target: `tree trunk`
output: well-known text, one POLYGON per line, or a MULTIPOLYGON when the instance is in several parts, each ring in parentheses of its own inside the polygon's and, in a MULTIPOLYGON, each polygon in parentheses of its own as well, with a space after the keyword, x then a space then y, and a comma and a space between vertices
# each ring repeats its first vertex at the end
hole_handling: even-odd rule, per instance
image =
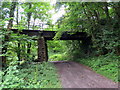
MULTIPOLYGON (((20 46, 21 46, 20 41, 19 40, 18 43, 18 47, 17 56, 19 61, 21 61, 20 55, 21 57, 20 53, 21 54, 20 46)), ((17 28, 18 28, 19 23, 18 18, 19 20, 18 14, 19 10, 18 12, 18 5, 17 7, 17 13, 16 14, 17 18, 16 16, 17 28)), ((18 37, 20 35, 18 31, 18 37)), ((17 4, 18 4, 18 3, 17 2, 17 4)))
POLYGON ((106 16, 107 19, 110 20, 109 10, 108 7, 108 3, 106 1, 104 4, 104 8, 106 16))
MULTIPOLYGON (((10 11, 9 18, 11 18, 9 21, 6 32, 9 32, 13 25, 14 12, 16 7, 16 2, 12 2, 11 5, 10 11)), ((2 54, 6 54, 7 50, 8 45, 7 47, 7 45, 3 45, 7 43, 5 42, 8 42, 10 37, 10 33, 7 33, 4 38, 3 44, 2 53, 2 54)), ((3 56, 2 59, 3 66, 6 65, 6 56, 3 56)))
MULTIPOLYGON (((30 25, 30 21, 32 13, 33 12, 28 12, 27 15, 28 29, 29 31, 30 25)), ((28 42, 27 45, 27 53, 30 54, 31 42, 28 42)), ((32 8, 32 4, 30 3, 28 3, 29 7, 30 10, 32 8)), ((28 58, 29 58, 29 57, 28 56, 28 58)))

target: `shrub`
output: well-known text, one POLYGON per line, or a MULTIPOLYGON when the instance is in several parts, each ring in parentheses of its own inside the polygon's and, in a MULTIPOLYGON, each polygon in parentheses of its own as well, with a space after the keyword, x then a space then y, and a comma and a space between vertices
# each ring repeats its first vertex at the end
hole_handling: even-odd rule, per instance
POLYGON ((29 64, 23 67, 18 67, 17 65, 13 66, 9 66, 4 72, 0 72, 3 76, 3 81, 0 86, 2 88, 57 88, 61 87, 60 83, 58 79, 58 77, 56 73, 56 70, 55 70, 53 65, 51 63, 45 62, 44 63, 40 64, 42 63, 35 63, 29 64))

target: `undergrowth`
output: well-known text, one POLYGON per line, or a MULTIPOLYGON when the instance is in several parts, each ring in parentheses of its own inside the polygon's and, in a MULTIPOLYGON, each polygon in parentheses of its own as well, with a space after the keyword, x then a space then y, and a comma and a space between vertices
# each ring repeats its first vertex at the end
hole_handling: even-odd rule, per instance
POLYGON ((54 54, 49 57, 49 61, 59 61, 68 60, 67 54, 66 56, 63 52, 62 54, 56 53, 58 54, 54 54))
POLYGON ((47 62, 43 62, 45 63, 40 64, 42 63, 35 63, 29 64, 19 67, 17 66, 19 65, 9 66, 3 73, 1 70, 0 74, 4 77, 2 77, 2 82, 0 82, 0 86, 1 90, 3 88, 59 88, 61 87, 60 82, 58 79, 58 77, 56 73, 56 71, 54 67, 51 63, 47 62))
POLYGON ((113 55, 104 55, 102 56, 96 57, 92 57, 81 59, 77 59, 76 61, 82 64, 86 65, 90 67, 98 73, 105 76, 110 79, 116 82, 118 82, 119 81, 120 83, 120 80, 118 80, 118 74, 119 76, 118 71, 118 64, 119 56, 113 55))

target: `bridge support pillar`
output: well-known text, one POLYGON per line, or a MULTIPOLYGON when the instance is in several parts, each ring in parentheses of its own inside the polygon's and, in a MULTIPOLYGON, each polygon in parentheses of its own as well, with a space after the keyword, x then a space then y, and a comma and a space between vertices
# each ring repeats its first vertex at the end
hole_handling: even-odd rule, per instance
POLYGON ((47 45, 46 41, 44 37, 39 37, 38 42, 38 62, 48 61, 47 47, 47 45))

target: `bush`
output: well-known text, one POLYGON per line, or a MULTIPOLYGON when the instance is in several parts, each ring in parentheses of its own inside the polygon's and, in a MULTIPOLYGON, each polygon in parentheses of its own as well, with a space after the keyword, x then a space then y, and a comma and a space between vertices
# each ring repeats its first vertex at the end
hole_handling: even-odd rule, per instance
POLYGON ((54 68, 54 67, 51 63, 45 62, 41 64, 39 63, 34 63, 27 65, 22 68, 18 67, 17 65, 13 66, 9 66, 6 70, 7 71, 1 72, 0 73, 2 73, 3 77, 3 79, 2 77, 3 81, 4 82, 0 83, 0 87, 3 88, 60 88, 61 86, 57 76, 56 71, 54 68))

